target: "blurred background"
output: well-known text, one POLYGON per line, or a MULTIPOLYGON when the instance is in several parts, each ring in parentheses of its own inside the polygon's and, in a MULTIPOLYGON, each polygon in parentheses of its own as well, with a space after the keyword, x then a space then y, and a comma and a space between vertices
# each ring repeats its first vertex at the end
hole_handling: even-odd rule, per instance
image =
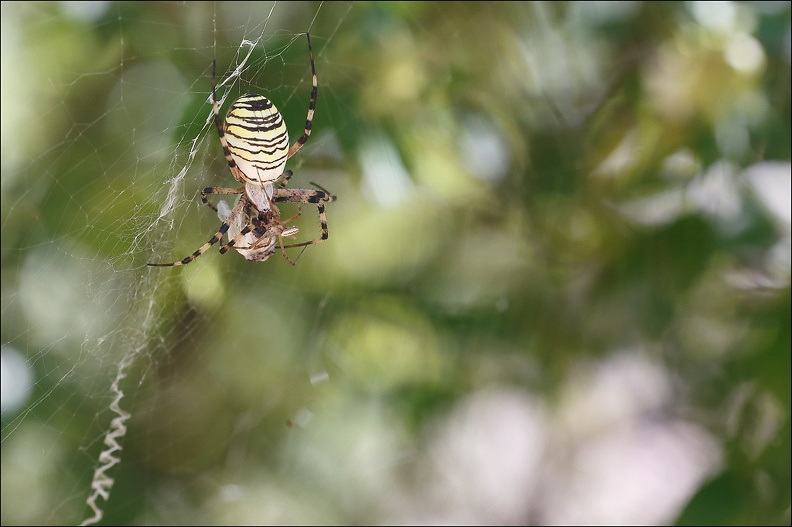
MULTIPOLYGON (((789 2, 353 3, 2 2, 2 524, 317 524, 790 524, 790 7, 789 2), (211 63, 217 58, 219 95, 229 102, 245 92, 264 93, 281 109, 294 141, 302 133, 311 85, 305 31, 310 31, 320 86, 312 136, 287 166, 296 172, 289 187, 323 186, 339 197, 327 206, 329 241, 290 252, 295 268, 277 254, 262 263, 212 249, 185 268, 148 268, 145 263, 178 261, 209 239, 221 223, 200 201, 201 188, 234 185, 210 118, 211 63), (99 515, 85 503, 93 494, 99 515)), ((320 233, 316 209, 303 206, 299 242, 320 233)))

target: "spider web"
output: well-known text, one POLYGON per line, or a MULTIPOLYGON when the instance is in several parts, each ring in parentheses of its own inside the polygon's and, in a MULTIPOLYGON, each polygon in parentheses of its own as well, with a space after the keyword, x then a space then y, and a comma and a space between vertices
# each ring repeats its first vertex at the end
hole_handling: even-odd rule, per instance
MULTIPOLYGON (((789 215, 789 125, 772 117, 789 109, 788 84, 760 71, 786 59, 773 49, 790 8, 733 4, 516 4, 511 3, 2 3, 2 524, 625 523, 789 523, 788 453, 788 367, 789 215), (213 58, 217 60, 217 89, 223 110, 242 93, 263 93, 279 107, 294 142, 302 132, 312 85, 305 34, 310 31, 320 88, 310 141, 289 162, 292 189, 320 185, 339 197, 327 206, 329 241, 290 252, 294 268, 277 253, 262 263, 212 249, 181 268, 149 268, 146 263, 179 261, 205 243, 221 224, 216 214, 200 202, 201 188, 234 186, 215 129, 210 95, 213 58), (724 519, 706 503, 736 503, 734 516, 724 519), (701 72, 724 89, 702 93, 701 72)), ((316 238, 320 228, 316 207, 303 206, 294 243, 316 238)), ((282 205, 284 219, 298 213, 295 204, 282 205)))
MULTIPOLYGON (((3 452, 21 443, 42 452, 35 467, 11 467, 3 461, 3 523, 66 523, 118 521, 143 493, 127 491, 136 460, 127 468, 131 444, 172 451, 178 442, 134 429, 162 404, 151 386, 171 380, 179 365, 178 350, 190 348, 196 334, 212 326, 212 316, 189 308, 169 323, 163 315, 182 306, 185 284, 188 298, 220 311, 228 301, 220 289, 222 264, 205 259, 210 264, 194 273, 149 272, 145 262, 181 258, 205 242, 220 223, 213 212, 196 207, 197 192, 204 186, 237 186, 224 164, 209 101, 212 58, 218 59, 218 96, 222 102, 246 92, 265 93, 277 102, 292 130, 302 129, 310 91, 310 69, 304 34, 319 16, 330 15, 329 33, 314 35, 317 67, 327 66, 321 49, 343 23, 350 6, 205 4, 136 7, 130 4, 80 2, 20 7, 3 3, 3 328, 3 452), (19 83, 10 83, 11 71, 25 71, 24 63, 58 47, 67 60, 42 64, 19 83), (25 505, 6 507, 15 491, 32 492, 25 505), (28 109, 41 108, 35 115, 6 103, 10 100, 29 100, 28 109), (16 262, 13 279, 6 271, 8 262, 16 262), (37 31, 51 32, 51 38, 34 38, 37 31), (47 212, 31 217, 32 207, 40 207, 47 212), (41 477, 50 483, 29 488, 41 477), (168 42, 167 32, 184 43, 168 42), (37 94, 35 99, 26 99, 28 89, 37 94), (20 349, 30 354, 21 363, 20 349), (138 403, 149 408, 138 413, 138 403)), ((285 269, 262 280, 286 297, 315 288, 308 256, 289 274, 285 269)), ((334 156, 333 137, 319 130, 300 154, 334 156)), ((247 313, 231 307, 226 316, 240 316, 240 337, 257 349, 258 323, 245 322, 247 313)), ((145 513, 150 523, 172 518, 195 522, 176 504, 168 510, 145 513)), ((271 323, 290 327, 288 313, 278 313, 273 300, 266 309, 271 323)), ((333 181, 333 170, 307 171, 299 180, 333 181)), ((308 353, 305 377, 321 377, 323 366, 308 353)), ((246 273, 233 265, 222 272, 241 284, 246 273)), ((305 231, 319 230, 318 219, 306 211, 305 231)), ((272 365, 258 364, 275 375, 272 365)), ((296 156, 292 168, 302 165, 296 156)))

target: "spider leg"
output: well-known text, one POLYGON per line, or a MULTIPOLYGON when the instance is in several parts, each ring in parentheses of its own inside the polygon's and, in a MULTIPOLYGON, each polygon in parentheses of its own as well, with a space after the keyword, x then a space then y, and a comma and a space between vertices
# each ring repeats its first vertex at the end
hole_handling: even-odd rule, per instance
POLYGON ((329 235, 326 218, 325 209, 324 205, 321 203, 316 203, 318 210, 320 219, 321 231, 320 237, 310 241, 294 244, 290 244, 285 246, 285 248, 302 247, 315 244, 321 241, 327 240, 329 235))
POLYGON ((293 171, 289 170, 287 170, 273 183, 278 184, 280 184, 280 188, 284 187, 288 182, 293 175, 293 171))
POLYGON ((235 245, 237 243, 253 229, 253 225, 249 224, 243 228, 240 233, 227 243, 220 248, 220 254, 224 254, 230 249, 252 249, 256 248, 255 246, 258 241, 251 246, 248 247, 240 246, 239 247, 235 245))
POLYGON ((201 193, 201 200, 203 204, 209 207, 217 213, 217 208, 207 200, 207 195, 212 194, 242 194, 246 191, 244 185, 243 187, 235 188, 209 187, 204 189, 201 193))
POLYGON ((335 196, 324 190, 298 189, 276 189, 273 201, 277 203, 290 202, 299 204, 302 203, 315 204, 318 210, 321 228, 321 234, 319 238, 306 242, 287 245, 283 248, 303 247, 317 243, 328 239, 328 230, 325 209, 323 202, 335 201, 335 196))
POLYGON ((312 127, 312 122, 314 114, 318 92, 318 82, 315 67, 314 59, 309 35, 307 32, 306 34, 308 45, 312 76, 312 88, 305 127, 303 135, 292 145, 287 154, 287 159, 291 157, 301 149, 308 139, 311 133, 312 127))
POLYGON ((310 184, 319 190, 325 193, 327 197, 323 197, 319 198, 325 201, 331 202, 336 200, 336 196, 331 194, 328 190, 314 182, 310 182, 310 184))
POLYGON ((210 240, 190 255, 179 261, 171 263, 147 263, 148 266, 158 267, 179 266, 186 265, 204 253, 216 243, 221 240, 223 235, 227 232, 229 226, 227 223, 223 223, 220 228, 210 240))
POLYGON ((288 202, 295 203, 318 204, 322 201, 327 202, 335 201, 336 197, 320 187, 321 190, 303 189, 299 188, 293 189, 275 189, 274 195, 272 201, 275 203, 281 203, 288 202))
POLYGON ((292 246, 284 246, 283 240, 283 236, 279 236, 279 244, 281 251, 282 255, 292 266, 296 266, 296 261, 291 260, 286 253, 285 249, 292 246))
POLYGON ((227 163, 231 172, 235 179, 242 182, 246 180, 244 175, 232 157, 228 143, 225 137, 225 133, 222 119, 219 112, 219 106, 216 94, 216 59, 214 59, 212 73, 212 96, 214 120, 215 124, 227 163))
MULTIPOLYGON (((202 246, 190 255, 178 261, 170 263, 147 263, 148 266, 158 267, 179 266, 185 265, 191 262, 211 248, 215 244, 220 241, 228 230, 232 221, 242 210, 246 205, 246 200, 240 200, 223 223, 218 231, 202 246)), ((251 230, 251 226, 249 224, 235 239, 235 240, 251 230)), ((224 246, 226 251, 233 246, 233 240, 224 246)), ((226 252, 221 249, 221 253, 226 252)))

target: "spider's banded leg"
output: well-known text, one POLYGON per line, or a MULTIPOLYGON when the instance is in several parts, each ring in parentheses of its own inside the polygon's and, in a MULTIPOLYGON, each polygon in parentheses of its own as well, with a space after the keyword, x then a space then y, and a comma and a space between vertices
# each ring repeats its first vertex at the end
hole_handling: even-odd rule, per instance
POLYGON ((291 147, 287 154, 287 159, 293 156, 307 141, 311 133, 312 125, 318 92, 318 82, 315 67, 314 59, 309 34, 305 33, 307 38, 312 75, 312 88, 304 133, 291 147))
POLYGON ((216 59, 213 60, 212 85, 212 95, 214 119, 215 124, 227 163, 234 177, 239 181, 245 181, 245 178, 241 171, 232 157, 228 143, 225 137, 225 132, 223 128, 223 121, 220 116, 216 93, 216 59))
POLYGON ((299 243, 286 245, 285 248, 303 247, 327 240, 329 235, 324 205, 321 202, 316 204, 319 214, 321 230, 321 234, 319 238, 306 242, 299 243))
POLYGON ((225 254, 228 250, 233 249, 253 249, 253 246, 243 247, 245 246, 236 246, 236 242, 237 243, 253 229, 253 225, 249 224, 243 228, 240 233, 227 243, 220 248, 220 254, 225 254))
POLYGON ((311 241, 287 245, 284 248, 302 247, 314 244, 328 239, 328 230, 325 209, 324 205, 321 201, 333 201, 336 197, 321 191, 317 191, 306 189, 281 189, 280 192, 276 191, 275 202, 286 202, 315 204, 318 210, 321 228, 321 237, 311 241))
POLYGON ((214 187, 205 188, 201 193, 201 200, 203 204, 209 207, 216 212, 218 212, 217 208, 207 200, 207 195, 212 194, 243 194, 245 191, 245 186, 237 188, 219 188, 221 187, 213 188, 214 187))
POLYGON ((337 198, 325 190, 295 189, 276 189, 275 195, 273 200, 277 203, 287 202, 300 203, 316 204, 319 214, 321 229, 321 234, 320 238, 307 242, 296 244, 287 245, 286 248, 298 247, 311 245, 328 239, 328 230, 326 218, 325 208, 322 201, 329 202, 333 201, 337 198))
POLYGON ((189 256, 179 261, 171 263, 149 263, 146 265, 156 267, 179 266, 188 264, 211 248, 215 244, 222 239, 222 237, 230 227, 227 223, 223 223, 220 228, 210 240, 189 256))
POLYGON ((179 261, 168 263, 147 263, 148 266, 158 267, 179 266, 188 264, 211 248, 215 244, 221 240, 230 227, 230 225, 246 205, 246 200, 242 199, 232 210, 217 232, 210 239, 210 240, 190 255, 179 261))
POLYGON ((337 200, 336 196, 331 194, 328 190, 313 182, 310 182, 310 184, 320 191, 324 193, 326 195, 323 197, 318 198, 328 202, 330 202, 337 200))
POLYGON ((281 186, 278 188, 282 188, 286 185, 293 175, 293 171, 289 170, 286 170, 274 183, 274 184, 278 184, 281 186))
POLYGON ((272 201, 276 203, 282 203, 286 202, 299 203, 318 204, 320 201, 329 202, 335 201, 337 198, 324 189, 320 190, 304 189, 297 188, 295 189, 275 189, 274 195, 272 201))

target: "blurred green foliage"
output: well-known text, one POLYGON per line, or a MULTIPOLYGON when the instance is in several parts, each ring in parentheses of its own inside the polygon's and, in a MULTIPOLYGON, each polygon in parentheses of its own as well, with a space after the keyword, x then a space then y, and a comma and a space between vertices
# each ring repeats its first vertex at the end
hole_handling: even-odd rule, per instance
MULTIPOLYGON (((790 524, 790 11, 788 3, 186 3, 120 2, 90 7, 77 3, 3 4, 2 229, 2 344, 19 351, 35 376, 27 406, 3 411, 2 523, 74 523, 88 516, 84 503, 110 421, 111 384, 124 360, 131 358, 121 407, 132 414, 104 523, 570 523, 790 524), (339 197, 328 207, 329 241, 306 249, 295 268, 275 256, 263 264, 211 251, 182 269, 150 269, 145 262, 181 259, 207 240, 220 223, 196 198, 205 186, 233 186, 206 104, 213 58, 217 58, 221 94, 266 93, 280 108, 295 140, 304 120, 311 85, 303 33, 310 30, 320 83, 312 140, 290 163, 296 187, 315 181, 339 197), (494 408, 530 408, 545 443, 542 470, 516 470, 518 503, 500 506, 459 498, 486 481, 484 469, 442 479, 442 465, 489 390, 508 393, 494 408), (674 480, 656 489, 657 505, 633 514, 631 489, 647 488, 661 469, 629 459, 614 499, 598 508, 585 500, 597 485, 570 484, 588 447, 657 424, 696 430, 696 476, 679 476, 690 491, 671 500, 674 480), (641 381, 596 406, 598 379, 617 388, 622 355, 661 373, 663 389, 641 381), (242 41, 263 36, 248 60, 242 41), (225 81, 242 60, 241 76, 225 81)), ((519 411, 500 420, 517 447, 492 451, 518 464, 528 445, 519 411)), ((316 212, 305 206, 298 224, 306 240, 319 230, 316 212)), ((474 462, 488 442, 474 434, 459 457, 474 462)))

